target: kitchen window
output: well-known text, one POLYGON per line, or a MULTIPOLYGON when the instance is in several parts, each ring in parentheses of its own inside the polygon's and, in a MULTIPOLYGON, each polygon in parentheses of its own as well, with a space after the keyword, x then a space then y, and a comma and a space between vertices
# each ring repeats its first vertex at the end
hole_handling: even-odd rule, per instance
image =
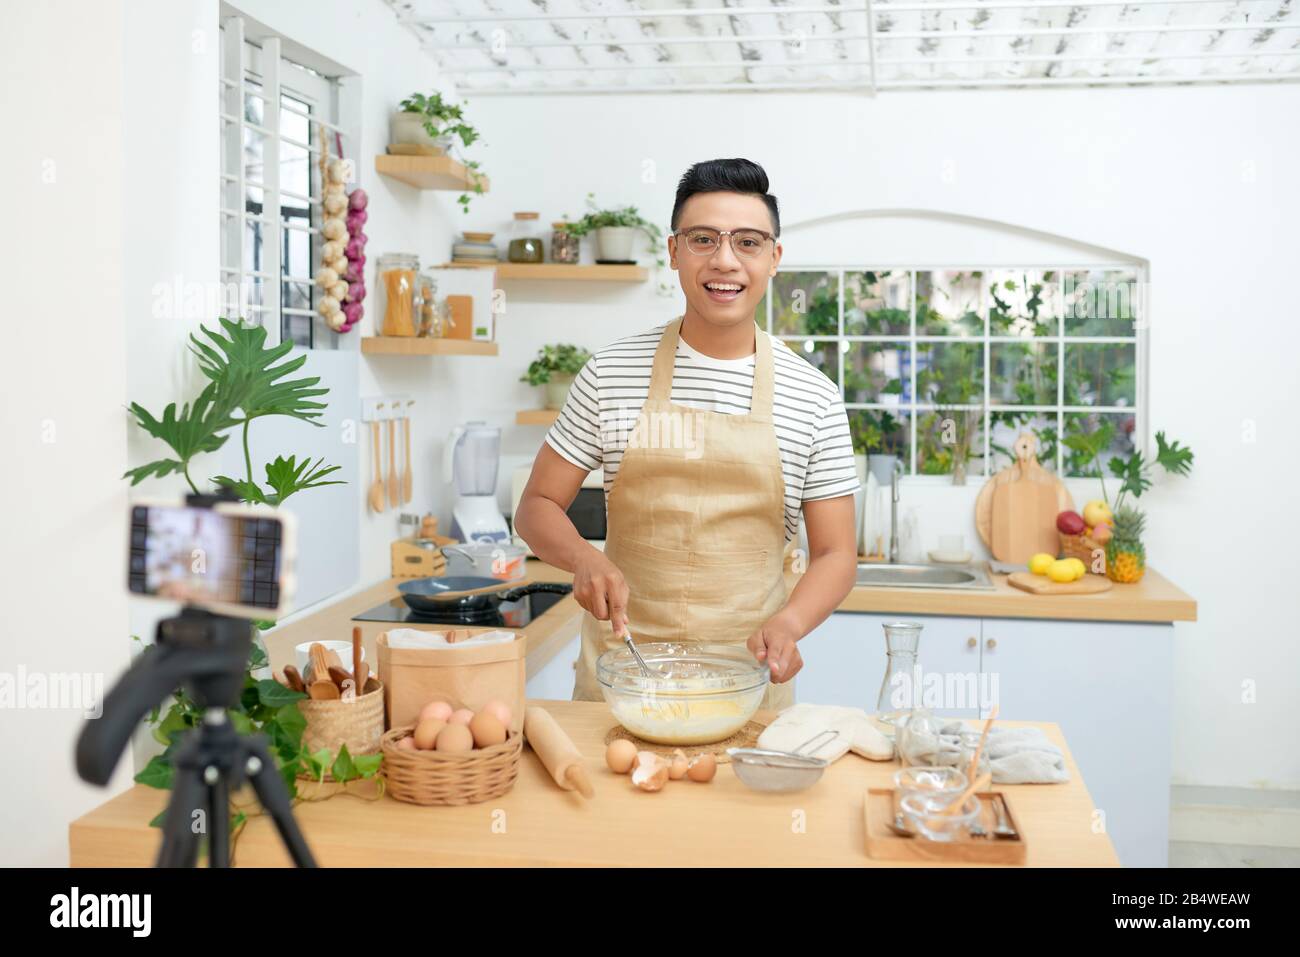
POLYGON ((354 144, 340 121, 340 81, 283 54, 281 38, 265 35, 249 39, 244 19, 231 15, 222 19, 220 104, 221 176, 220 194, 221 274, 227 315, 253 320, 268 328, 272 338, 308 348, 337 347, 337 338, 314 311, 321 295, 312 283, 321 241, 320 166, 323 133, 332 158, 354 144))
POLYGON ((1114 437, 1101 462, 1142 445, 1145 379, 1144 272, 1131 264, 1073 267, 879 268, 863 267, 794 267, 778 272, 761 307, 757 321, 839 385, 847 408, 855 452, 897 454, 911 475, 951 475, 964 447, 967 476, 987 476, 1012 462, 1015 437, 1027 429, 1037 436, 1040 463, 1064 477, 1081 474, 1083 458, 1061 438, 1109 426, 1114 437))

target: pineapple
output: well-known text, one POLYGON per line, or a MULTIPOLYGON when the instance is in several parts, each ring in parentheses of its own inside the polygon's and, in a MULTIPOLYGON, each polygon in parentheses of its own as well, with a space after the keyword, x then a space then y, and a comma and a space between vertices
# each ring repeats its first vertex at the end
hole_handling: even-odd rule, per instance
POLYGON ((1142 578, 1145 568, 1145 550, 1141 540, 1145 519, 1144 513, 1131 506, 1124 506, 1115 513, 1112 537, 1106 546, 1107 574, 1112 581, 1123 583, 1135 583, 1142 578))

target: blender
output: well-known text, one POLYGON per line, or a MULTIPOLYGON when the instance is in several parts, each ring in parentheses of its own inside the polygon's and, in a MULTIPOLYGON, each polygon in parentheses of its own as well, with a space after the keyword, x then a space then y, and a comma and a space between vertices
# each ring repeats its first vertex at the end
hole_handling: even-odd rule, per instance
POLYGON ((454 505, 450 535, 464 542, 504 542, 509 540, 509 531, 496 497, 496 486, 499 463, 500 429, 479 421, 471 421, 453 429, 444 449, 444 481, 455 486, 457 497, 454 505))

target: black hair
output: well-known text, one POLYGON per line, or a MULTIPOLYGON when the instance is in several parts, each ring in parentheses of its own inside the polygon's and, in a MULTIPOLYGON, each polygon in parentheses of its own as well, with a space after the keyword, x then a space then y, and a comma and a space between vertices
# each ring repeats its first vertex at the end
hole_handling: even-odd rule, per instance
POLYGON ((762 199, 769 211, 775 236, 780 236, 780 224, 777 198, 768 192, 769 182, 765 170, 758 164, 743 158, 704 160, 688 168, 679 181, 671 219, 671 230, 677 231, 681 211, 687 200, 698 193, 717 192, 731 192, 757 196, 762 199))

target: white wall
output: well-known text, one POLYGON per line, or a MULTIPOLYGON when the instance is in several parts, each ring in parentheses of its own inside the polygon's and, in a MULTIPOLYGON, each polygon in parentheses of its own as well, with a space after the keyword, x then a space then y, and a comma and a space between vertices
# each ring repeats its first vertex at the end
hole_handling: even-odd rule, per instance
MULTIPOLYGON (((67 823, 104 799, 104 791, 81 783, 73 770, 73 743, 82 723, 81 709, 44 706, 24 694, 35 686, 12 688, 22 670, 37 681, 87 674, 87 689, 103 688, 126 664, 125 524, 126 488, 117 478, 126 467, 126 345, 122 280, 122 51, 116 40, 122 28, 122 2, 51 2, 16 6, 8 12, 10 47, 0 65, 0 121, 7 132, 0 156, 0 176, 7 185, 8 226, 0 243, 8 281, 6 337, 0 356, 0 429, 5 449, 0 476, 0 679, 19 695, 0 706, 0 732, 9 769, 0 803, 0 866, 60 865, 67 862, 67 823)), ((129 759, 119 764, 115 787, 125 787, 132 771, 129 759)))
MULTIPOLYGON (((1300 715, 1294 685, 1300 670, 1292 603, 1284 581, 1298 524, 1288 511, 1286 491, 1300 464, 1288 424, 1297 396, 1293 279, 1300 192, 1292 158, 1300 151, 1300 90, 1292 86, 1209 88, 888 93, 874 99, 837 94, 471 98, 470 116, 484 129, 483 165, 494 186, 469 218, 469 229, 501 228, 516 209, 538 209, 544 222, 581 211, 588 190, 605 203, 632 203, 666 225, 677 177, 693 160, 744 155, 765 164, 789 224, 850 210, 925 209, 989 218, 1065 236, 1150 260, 1153 285, 1150 382, 1152 424, 1192 446, 1198 456, 1192 478, 1161 483, 1149 494, 1151 563, 1199 600, 1199 623, 1177 626, 1175 783, 1300 788, 1300 750, 1282 745, 1300 715), (1243 703, 1243 682, 1256 681, 1256 703, 1243 703)), ((681 298, 658 299, 651 287, 544 289, 510 285, 498 390, 481 397, 480 409, 504 422, 520 407, 538 404, 532 390, 513 382, 538 344, 567 339, 593 348, 674 315, 681 298)), ((904 503, 923 504, 922 528, 931 540, 947 528, 967 527, 976 484, 966 490, 905 486, 904 503)), ((841 258, 846 262, 894 261, 914 252, 915 229, 896 234, 867 227, 841 258)), ((535 452, 541 430, 509 426, 506 449, 520 461, 535 452)), ((809 262, 810 233, 786 236, 787 263, 809 262)), ((991 238, 970 249, 969 261, 992 255, 991 238)))

